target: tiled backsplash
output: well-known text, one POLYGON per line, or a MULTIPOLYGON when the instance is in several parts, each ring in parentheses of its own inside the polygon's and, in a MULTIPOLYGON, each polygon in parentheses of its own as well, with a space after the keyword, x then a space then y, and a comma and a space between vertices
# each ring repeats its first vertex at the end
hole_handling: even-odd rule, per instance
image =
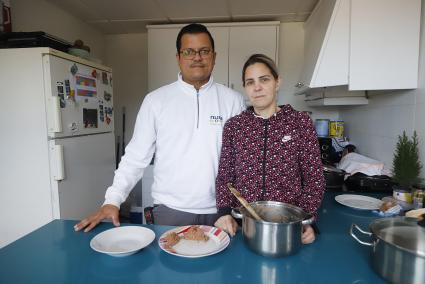
MULTIPOLYGON (((425 9, 422 9, 421 35, 419 65, 418 88, 413 90, 383 91, 370 92, 369 104, 364 106, 346 108, 340 110, 339 114, 341 119, 345 121, 346 136, 347 134, 351 141, 356 144, 360 153, 382 161, 384 162, 387 168, 391 169, 394 150, 399 136, 405 130, 410 137, 415 129, 419 138, 419 149, 421 162, 425 165, 425 9)), ((422 169, 421 177, 425 179, 425 168, 422 169)), ((422 0, 422 8, 425 4, 425 0, 422 0)))
MULTIPOLYGON (((345 121, 345 133, 349 137, 351 142, 357 146, 358 152, 369 157, 382 161, 388 169, 392 169, 392 162, 394 151, 398 137, 405 130, 410 137, 415 129, 420 139, 420 155, 422 163, 425 163, 425 103, 417 103, 425 100, 425 88, 419 88, 414 90, 380 92, 370 93, 369 105, 347 108, 340 111, 340 118, 345 121)), ((423 168, 421 177, 425 177, 425 172, 423 168)))

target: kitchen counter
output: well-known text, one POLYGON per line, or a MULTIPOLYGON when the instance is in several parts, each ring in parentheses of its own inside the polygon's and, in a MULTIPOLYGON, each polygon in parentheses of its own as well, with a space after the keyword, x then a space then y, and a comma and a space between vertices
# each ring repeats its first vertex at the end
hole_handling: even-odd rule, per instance
POLYGON ((257 283, 385 283, 370 267, 370 247, 363 246, 356 242, 348 233, 352 222, 367 230, 370 222, 379 217, 371 212, 352 209, 339 204, 333 198, 340 193, 326 192, 320 211, 318 223, 321 233, 313 244, 305 245, 297 255, 277 259, 262 257, 250 251, 245 245, 240 230, 225 250, 215 255, 194 259, 182 258, 167 254, 160 249, 157 242, 160 235, 173 227, 148 225, 156 234, 156 240, 147 247, 135 254, 127 257, 117 258, 95 252, 89 246, 90 240, 97 234, 112 227, 111 223, 102 223, 89 233, 75 232, 72 227, 77 221, 55 220, 0 250, 0 283, 142 283, 257 283))

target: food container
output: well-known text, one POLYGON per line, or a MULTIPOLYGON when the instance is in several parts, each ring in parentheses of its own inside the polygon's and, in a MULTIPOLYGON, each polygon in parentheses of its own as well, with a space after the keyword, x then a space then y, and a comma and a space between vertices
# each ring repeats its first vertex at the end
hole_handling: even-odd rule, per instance
POLYGON ((412 186, 413 192, 413 205, 415 209, 419 209, 424 207, 425 191, 425 185, 421 184, 417 184, 412 186))
POLYGON ((418 209, 423 208, 424 197, 425 195, 425 191, 419 189, 415 191, 413 195, 413 205, 415 209, 418 209))
POLYGON ((343 138, 344 132, 344 121, 340 120, 332 120, 334 121, 330 121, 329 128, 329 136, 332 137, 339 138, 343 138))
POLYGON ((407 203, 412 203, 412 193, 408 190, 404 189, 403 187, 393 186, 393 196, 396 200, 407 203))
POLYGON ((302 246, 301 237, 302 229, 302 225, 312 224, 314 220, 313 216, 305 212, 299 207, 289 204, 273 201, 257 201, 250 204, 253 208, 260 216, 265 221, 258 221, 253 218, 245 208, 239 208, 240 214, 236 210, 232 210, 232 216, 236 218, 242 219, 242 230, 244 241, 249 248, 256 253, 264 256, 279 257, 290 255, 297 253, 302 246))
POLYGON ((316 119, 315 122, 315 129, 318 137, 328 137, 329 135, 329 126, 330 120, 328 119, 316 119))
POLYGON ((68 53, 75 56, 85 59, 90 59, 90 54, 87 50, 73 47, 68 49, 68 53))
POLYGON ((369 227, 371 232, 365 232, 356 225, 352 224, 350 232, 351 236, 360 243, 372 247, 371 252, 371 260, 374 271, 391 283, 416 284, 425 283, 425 228, 417 224, 419 219, 404 217, 394 217, 392 218, 386 218, 378 219, 372 222, 369 227), (371 238, 371 242, 362 241, 354 234, 354 228, 371 238))

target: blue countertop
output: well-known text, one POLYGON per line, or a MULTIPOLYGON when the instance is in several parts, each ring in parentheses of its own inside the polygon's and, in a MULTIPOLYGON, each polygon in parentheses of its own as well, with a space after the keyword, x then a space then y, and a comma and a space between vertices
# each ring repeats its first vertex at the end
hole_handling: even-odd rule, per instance
POLYGON ((260 256, 250 251, 245 245, 240 231, 232 239, 228 248, 218 254, 202 258, 190 259, 169 255, 160 249, 157 242, 160 235, 173 227, 148 225, 156 234, 156 239, 152 244, 135 254, 121 258, 116 258, 93 251, 88 243, 97 234, 112 227, 111 223, 102 223, 89 233, 75 232, 73 228, 76 221, 56 220, 5 247, 0 250, 0 283, 56 283, 173 283, 245 283, 386 283, 370 268, 370 247, 360 245, 348 234, 352 222, 367 230, 370 222, 379 217, 369 211, 356 210, 339 204, 333 199, 338 193, 327 192, 320 209, 318 223, 321 233, 313 244, 305 245, 297 255, 277 259, 260 256))

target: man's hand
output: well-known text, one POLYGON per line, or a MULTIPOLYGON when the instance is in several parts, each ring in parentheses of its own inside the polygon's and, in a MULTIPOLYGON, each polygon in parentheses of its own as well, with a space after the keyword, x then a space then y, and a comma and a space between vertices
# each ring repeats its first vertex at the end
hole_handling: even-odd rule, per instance
POLYGON ((313 228, 309 225, 304 225, 302 229, 303 230, 302 233, 301 239, 303 244, 309 244, 313 242, 314 242, 315 238, 315 234, 313 228))
POLYGON ((225 231, 231 235, 232 236, 234 236, 237 230, 238 226, 238 225, 234 219, 231 215, 224 215, 217 220, 214 225, 215 226, 225 231))
POLYGON ((107 204, 103 206, 99 209, 99 210, 90 216, 82 220, 77 224, 73 227, 75 231, 79 231, 85 228, 84 232, 88 232, 89 231, 93 228, 101 221, 104 219, 108 218, 112 219, 112 223, 116 226, 120 226, 119 219, 119 210, 116 206, 107 204))

